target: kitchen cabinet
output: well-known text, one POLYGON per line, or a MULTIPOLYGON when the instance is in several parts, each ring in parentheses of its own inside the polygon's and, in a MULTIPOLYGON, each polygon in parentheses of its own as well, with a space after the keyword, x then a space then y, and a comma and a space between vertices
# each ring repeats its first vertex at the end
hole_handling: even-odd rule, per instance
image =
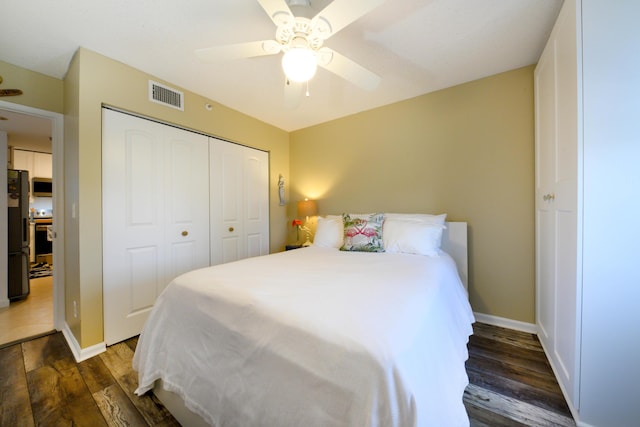
POLYGON ((38 177, 52 179, 52 154, 19 149, 13 149, 13 168, 16 169, 25 170, 29 171, 29 178, 38 177))
POLYGON ((33 166, 33 152, 14 148, 13 151, 13 169, 24 170, 29 171, 29 178, 33 177, 32 176, 33 166))
POLYGON ((32 179, 35 177, 52 179, 52 154, 14 148, 13 151, 13 169, 26 170, 29 174, 29 198, 30 204, 38 209, 43 209, 47 210, 51 209, 51 201, 44 198, 37 198, 33 196, 33 190, 32 179))
POLYGON ((31 177, 47 178, 52 179, 52 155, 48 153, 33 152, 33 172, 31 177))

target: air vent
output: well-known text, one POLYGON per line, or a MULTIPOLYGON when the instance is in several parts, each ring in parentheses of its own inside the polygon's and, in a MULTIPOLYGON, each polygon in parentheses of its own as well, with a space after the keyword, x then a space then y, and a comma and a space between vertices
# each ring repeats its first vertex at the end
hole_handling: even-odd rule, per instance
POLYGON ((161 104, 184 111, 184 94, 177 90, 153 81, 149 80, 149 100, 161 104))

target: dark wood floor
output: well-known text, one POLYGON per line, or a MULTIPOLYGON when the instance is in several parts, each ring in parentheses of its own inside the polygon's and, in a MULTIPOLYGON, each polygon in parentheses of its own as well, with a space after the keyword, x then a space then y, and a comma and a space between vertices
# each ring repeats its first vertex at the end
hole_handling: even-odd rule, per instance
MULTIPOLYGON (((137 377, 130 364, 137 341, 137 337, 109 347, 105 353, 80 363, 76 363, 61 333, 50 335, 0 349, 0 426, 163 426, 176 426, 180 425, 151 394, 140 397, 133 394, 137 384, 137 377)), ((469 345, 470 357, 466 367, 471 381, 463 397, 471 421, 471 426, 571 426, 575 425, 538 341, 534 335, 476 323, 469 345)))
POLYGON ((137 375, 130 365, 137 340, 136 338, 109 347, 106 352, 77 364, 61 332, 43 337, 0 349, 0 426, 148 426, 180 426, 169 413, 152 395, 136 396, 132 393, 137 386, 137 375))
POLYGON ((536 335, 477 323, 474 326, 474 335, 470 337, 469 347, 469 359, 466 364, 470 384, 465 391, 464 400, 471 422, 471 427, 489 426, 493 427, 508 426, 576 426, 556 379, 536 335))

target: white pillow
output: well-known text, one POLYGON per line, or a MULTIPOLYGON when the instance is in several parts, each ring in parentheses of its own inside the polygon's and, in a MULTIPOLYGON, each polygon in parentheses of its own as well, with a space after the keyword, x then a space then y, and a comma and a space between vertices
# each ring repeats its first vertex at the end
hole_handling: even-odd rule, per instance
POLYGON ((418 219, 390 219, 386 218, 383 227, 383 243, 387 253, 404 253, 433 256, 438 256, 441 252, 440 248, 442 237, 442 232, 446 227, 431 220, 427 221, 418 219))
POLYGON ((343 245, 344 241, 343 220, 341 215, 328 215, 325 217, 318 217, 316 229, 313 244, 314 246, 323 247, 339 248, 343 245))
POLYGON ((433 223, 437 224, 444 225, 446 218, 447 214, 431 215, 433 214, 407 214, 389 213, 385 213, 385 219, 390 219, 397 220, 395 219, 404 220, 416 220, 433 223))

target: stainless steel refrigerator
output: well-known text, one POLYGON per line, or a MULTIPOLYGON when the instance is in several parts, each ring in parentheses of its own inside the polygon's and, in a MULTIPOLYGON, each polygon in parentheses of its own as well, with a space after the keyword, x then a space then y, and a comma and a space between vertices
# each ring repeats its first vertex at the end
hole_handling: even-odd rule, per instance
POLYGON ((27 171, 17 170, 7 170, 8 190, 8 268, 8 297, 10 301, 18 300, 27 296, 30 292, 29 273, 29 201, 29 179, 27 171))

